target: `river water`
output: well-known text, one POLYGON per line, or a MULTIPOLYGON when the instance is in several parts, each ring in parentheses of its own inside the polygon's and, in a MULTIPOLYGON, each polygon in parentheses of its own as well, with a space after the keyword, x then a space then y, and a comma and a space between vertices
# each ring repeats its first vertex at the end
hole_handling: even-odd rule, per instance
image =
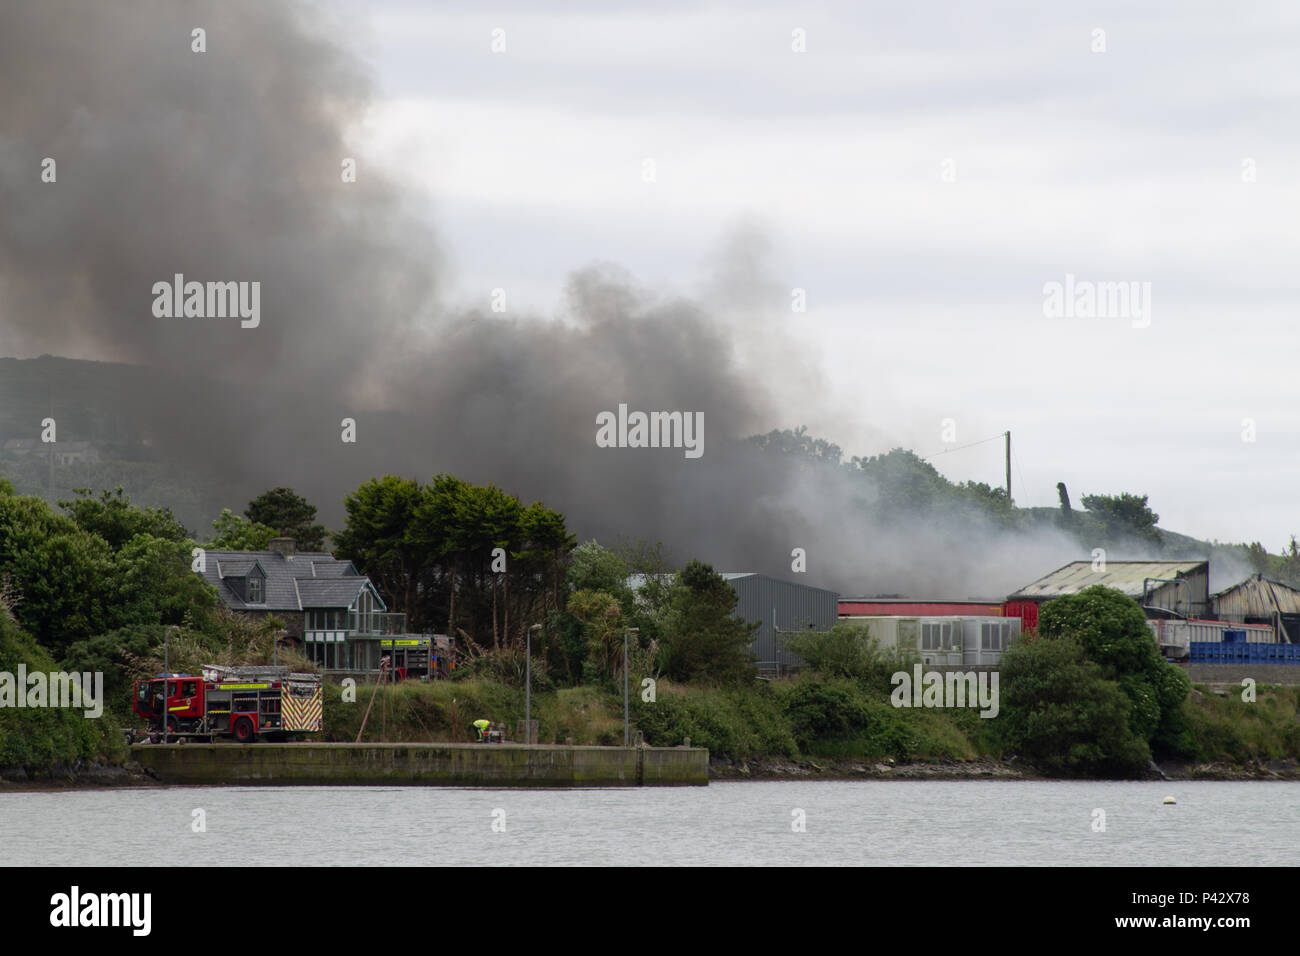
POLYGON ((247 847, 257 846, 259 862, 292 865, 713 865, 1300 865, 1300 782, 1031 782, 958 781, 796 782, 715 782, 706 788, 530 791, 428 788, 169 788, 0 794, 0 864, 26 866, 248 864, 247 847), (1176 796, 1177 806, 1161 805, 1166 794, 1176 796))

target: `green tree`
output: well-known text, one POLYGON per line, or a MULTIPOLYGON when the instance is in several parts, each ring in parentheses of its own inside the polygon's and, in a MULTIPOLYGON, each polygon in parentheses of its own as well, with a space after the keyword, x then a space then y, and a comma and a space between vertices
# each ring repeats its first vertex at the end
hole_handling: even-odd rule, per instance
POLYGON ((1125 493, 1118 495, 1086 495, 1081 499, 1084 506, 1101 524, 1105 533, 1116 536, 1130 536, 1155 543, 1161 540, 1157 525, 1159 518, 1147 505, 1148 496, 1125 493))
POLYGON ((244 513, 251 522, 275 529, 278 536, 294 537, 298 550, 307 551, 323 551, 325 544, 325 528, 315 522, 317 509, 290 488, 278 486, 251 500, 244 513))
POLYGON ((113 551, 118 551, 135 536, 141 535, 178 542, 189 540, 189 534, 168 509, 143 508, 133 505, 120 486, 113 493, 103 489, 97 498, 87 489, 74 489, 75 499, 58 502, 79 528, 103 539, 113 551))
POLYGON ((46 502, 37 497, 0 494, 0 578, 14 597, 15 615, 22 628, 56 656, 69 644, 101 631, 104 617, 104 585, 112 570, 113 552, 102 538, 78 527, 71 518, 55 513, 46 502))
POLYGON ((721 684, 746 682, 753 679, 755 662, 749 648, 758 625, 739 621, 733 615, 737 600, 736 591, 709 565, 694 559, 684 567, 675 584, 664 624, 660 649, 660 665, 663 672, 673 679, 683 681, 703 681, 721 684))
POLYGON ((470 486, 462 480, 447 474, 439 474, 423 489, 410 530, 411 539, 427 556, 426 560, 440 564, 447 600, 440 608, 446 619, 446 633, 454 636, 457 632, 457 612, 456 608, 458 585, 470 546, 470 535, 462 523, 464 509, 461 503, 470 486))
POLYGON ((102 597, 105 614, 99 629, 106 630, 122 627, 141 627, 152 624, 179 625, 189 617, 200 622, 217 606, 218 599, 215 591, 202 576, 191 570, 191 542, 137 535, 118 551, 104 580, 102 597))
POLYGON ((392 476, 367 482, 345 498, 346 525, 335 537, 339 555, 353 560, 360 571, 373 577, 391 608, 407 612, 409 627, 444 627, 448 634, 468 636, 475 647, 491 633, 491 647, 524 645, 524 633, 532 624, 543 623, 561 607, 563 571, 573 542, 562 515, 536 502, 525 507, 518 498, 494 486, 476 486, 444 473, 425 485, 392 476))
POLYGON ((602 591, 612 595, 620 596, 627 590, 628 566, 624 558, 612 550, 602 546, 593 539, 573 548, 567 573, 568 584, 575 590, 587 590, 602 591))
POLYGON ((119 628, 190 622, 202 627, 216 604, 216 593, 190 567, 193 542, 180 536, 178 528, 163 512, 136 508, 120 495, 82 496, 78 501, 64 504, 86 525, 56 512, 39 498, 13 495, 0 490, 0 582, 5 582, 21 627, 58 658, 73 644, 119 628))
POLYGON ((867 626, 838 621, 829 632, 802 632, 786 639, 786 647, 799 656, 811 669, 829 677, 866 678, 872 671, 876 648, 867 626))
POLYGON ((1191 684, 1182 670, 1162 659, 1140 605, 1116 589, 1095 585, 1076 594, 1063 596, 1043 604, 1039 617, 1038 634, 1049 640, 1070 640, 1079 644, 1089 660, 1097 664, 1104 679, 1116 682, 1129 701, 1131 728, 1134 734, 1146 743, 1152 743, 1162 750, 1180 748, 1184 727, 1180 713, 1191 684))
POLYGON ((849 678, 864 682, 886 694, 893 688, 889 677, 900 670, 910 671, 912 664, 920 659, 903 652, 881 650, 866 625, 839 621, 827 632, 800 632, 786 639, 786 646, 801 658, 808 667, 826 677, 849 678))
POLYGON ((553 612, 561 608, 561 595, 560 584, 565 574, 576 539, 567 529, 564 515, 546 507, 539 502, 533 502, 523 513, 523 532, 527 545, 523 555, 527 572, 536 574, 544 587, 549 581, 550 607, 553 612))
POLYGON ((1063 526, 1071 526, 1073 521, 1073 516, 1070 499, 1067 487, 1064 482, 1058 482, 1057 486, 1060 516, 1060 521, 1063 526))
POLYGON ((840 463, 842 450, 839 446, 824 439, 816 438, 808 434, 807 426, 800 426, 793 430, 774 430, 764 435, 752 437, 749 441, 755 447, 804 461, 836 465, 840 463))
POLYGON ((616 597, 606 592, 582 589, 569 596, 566 611, 583 624, 583 635, 586 647, 585 661, 588 666, 582 676, 592 680, 610 680, 621 674, 622 652, 624 636, 621 607, 616 597))
POLYGON ((663 543, 643 540, 629 542, 621 541, 611 551, 623 560, 630 575, 636 575, 638 579, 636 590, 626 589, 623 605, 624 616, 628 626, 637 628, 638 645, 648 652, 653 648, 657 648, 677 573, 666 554, 663 543))
POLYGON ((1038 633, 1047 638, 1071 637, 1083 646, 1089 658, 1102 666, 1109 680, 1130 673, 1146 673, 1161 660, 1154 638, 1141 608, 1135 601, 1116 589, 1095 584, 1075 594, 1065 595, 1045 603, 1040 610, 1038 633))
POLYGON ((474 570, 477 595, 481 602, 485 591, 490 591, 490 616, 493 647, 501 647, 503 634, 508 643, 512 636, 510 624, 510 603, 511 559, 519 554, 522 537, 523 507, 517 498, 492 485, 484 486, 467 485, 457 500, 456 523, 466 559, 474 570))
POLYGON ((1130 700, 1115 682, 1105 678, 1102 667, 1088 659, 1083 646, 1071 638, 1046 639, 1029 637, 1005 651, 1000 662, 1001 708, 993 730, 1006 748, 1026 758, 1046 772, 1066 776, 1132 776, 1146 769, 1150 758, 1149 746, 1132 728, 1130 700))
MULTIPOLYGON (((122 756, 124 749, 115 720, 106 712, 101 719, 86 719, 81 710, 58 707, 21 708, 6 706, 0 708, 0 766, 19 766, 31 769, 45 769, 55 764, 73 765, 78 762, 92 760, 101 754, 122 756)), ((0 603, 0 671, 15 675, 22 665, 30 672, 51 672, 58 669, 48 652, 20 629, 7 607, 0 603)), ((0 491, 0 498, 11 497, 0 491)), ((109 686, 106 680, 105 694, 109 686)))
POLYGON ((215 550, 240 550, 263 551, 267 549, 270 541, 277 533, 274 528, 256 523, 225 508, 213 523, 214 534, 204 544, 205 548, 215 550))
POLYGON ((436 544, 422 540, 416 527, 417 512, 423 504, 424 493, 417 481, 389 475, 364 483, 344 498, 345 528, 333 534, 338 556, 352 561, 357 568, 374 582, 391 609, 409 614, 408 624, 415 626, 419 615, 416 599, 423 569, 437 549, 436 544))

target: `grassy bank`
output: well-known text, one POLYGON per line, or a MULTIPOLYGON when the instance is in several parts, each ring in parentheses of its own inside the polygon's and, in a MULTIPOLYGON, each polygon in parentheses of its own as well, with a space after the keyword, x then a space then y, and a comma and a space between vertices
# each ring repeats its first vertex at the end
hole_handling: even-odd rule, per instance
MULTIPOLYGON (((355 741, 365 714, 371 709, 362 741, 465 742, 475 739, 472 721, 481 718, 505 724, 508 736, 515 736, 516 722, 524 719, 526 703, 524 691, 484 679, 408 683, 381 689, 376 696, 374 684, 357 686, 354 700, 344 700, 344 687, 327 683, 324 693, 325 741, 355 741)), ((532 717, 539 722, 538 741, 544 743, 562 743, 568 738, 581 745, 615 745, 623 741, 622 701, 611 692, 591 685, 532 694, 532 717)))
MULTIPOLYGON (((901 760, 969 760, 994 754, 974 712, 896 709, 884 698, 848 680, 828 681, 808 679, 742 688, 712 688, 659 682, 654 702, 632 695, 631 730, 640 731, 651 746, 678 746, 688 738, 717 757, 740 760, 763 757, 890 758, 901 760)), ((480 717, 504 724, 511 736, 524 716, 524 692, 494 682, 480 680, 400 685, 376 695, 362 740, 463 741, 473 738, 472 721, 480 717)), ((621 744, 623 737, 622 699, 619 690, 591 685, 532 694, 532 710, 541 743, 621 744)), ((326 740, 354 741, 375 688, 371 684, 358 687, 353 702, 343 701, 343 689, 332 684, 326 688, 326 740)))
MULTIPOLYGON (((982 720, 973 709, 894 708, 885 693, 865 682, 808 676, 742 688, 714 688, 659 681, 652 703, 632 695, 631 728, 653 746, 677 746, 687 738, 722 760, 896 761, 900 763, 997 761, 1012 755, 999 743, 993 720, 982 720)), ((1246 765, 1258 761, 1300 759, 1300 687, 1261 687, 1254 703, 1196 688, 1183 705, 1194 749, 1178 756, 1179 760, 1246 765)), ((466 741, 473 738, 472 721, 480 717, 504 724, 512 737, 524 715, 523 691, 481 678, 466 681, 404 684, 375 696, 363 741, 466 741)), ((622 697, 619 688, 588 685, 532 694, 532 710, 541 742, 610 745, 622 743, 622 697)), ((342 687, 326 686, 326 740, 354 741, 375 687, 358 686, 353 702, 344 702, 342 687)))
POLYGON ((1196 747, 1194 760, 1235 764, 1300 758, 1300 686, 1262 686, 1257 689, 1257 699, 1253 702, 1243 701, 1239 690, 1226 693, 1214 693, 1202 686, 1196 686, 1185 702, 1183 708, 1196 747))

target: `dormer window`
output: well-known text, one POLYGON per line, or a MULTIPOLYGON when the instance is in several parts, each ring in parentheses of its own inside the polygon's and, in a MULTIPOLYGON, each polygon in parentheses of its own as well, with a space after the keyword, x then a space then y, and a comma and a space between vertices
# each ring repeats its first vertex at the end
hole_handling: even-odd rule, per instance
POLYGON ((247 603, 254 604, 259 604, 264 603, 263 592, 263 582, 260 576, 251 574, 247 580, 248 594, 248 598, 247 603))

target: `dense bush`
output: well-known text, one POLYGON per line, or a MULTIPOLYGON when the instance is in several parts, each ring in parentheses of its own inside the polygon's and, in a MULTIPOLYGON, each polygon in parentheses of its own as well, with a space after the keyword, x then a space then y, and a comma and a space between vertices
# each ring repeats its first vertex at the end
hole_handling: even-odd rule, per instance
POLYGON ((1040 614, 1038 633, 1047 639, 1069 639, 1079 644, 1088 659, 1098 665, 1102 678, 1116 682, 1130 703, 1129 729, 1159 755, 1186 755, 1193 745, 1186 732, 1187 726, 1181 710, 1191 684, 1181 669, 1163 660, 1139 604, 1118 590, 1095 585, 1073 595, 1064 596, 1045 603, 1040 614))
POLYGON ((997 736, 1004 747, 1027 758, 1048 773, 1072 776, 1131 776, 1146 769, 1151 756, 1145 739, 1133 732, 1132 703, 1116 682, 1104 678, 1101 666, 1087 659, 1083 646, 1067 638, 1054 639, 1025 639, 1004 653, 1001 663, 1001 712, 995 721, 997 736))
POLYGON ((787 719, 782 711, 780 696, 767 688, 739 689, 685 690, 678 692, 661 687, 654 702, 644 702, 639 697, 634 700, 633 714, 638 728, 643 732, 647 743, 653 746, 678 746, 689 736, 693 745, 707 747, 712 755, 735 759, 743 759, 763 755, 791 757, 797 755, 797 747, 787 719))
POLYGON ((894 650, 882 651, 874 638, 870 634, 869 626, 841 621, 836 623, 828 633, 811 631, 795 635, 786 641, 788 648, 799 656, 811 670, 830 678, 849 678, 861 681, 873 689, 888 693, 892 689, 891 676, 900 671, 910 672, 912 665, 920 660, 916 655, 894 650))
MULTIPOLYGON (((126 751, 117 720, 106 710, 99 718, 87 718, 84 708, 23 708, 0 706, 0 767, 20 766, 37 772, 55 765, 72 765, 84 761, 120 760, 126 751)), ((60 670, 50 656, 19 629, 8 609, 0 606, 0 671, 17 677, 20 665, 25 665, 28 674, 39 672, 46 674, 60 670)))

